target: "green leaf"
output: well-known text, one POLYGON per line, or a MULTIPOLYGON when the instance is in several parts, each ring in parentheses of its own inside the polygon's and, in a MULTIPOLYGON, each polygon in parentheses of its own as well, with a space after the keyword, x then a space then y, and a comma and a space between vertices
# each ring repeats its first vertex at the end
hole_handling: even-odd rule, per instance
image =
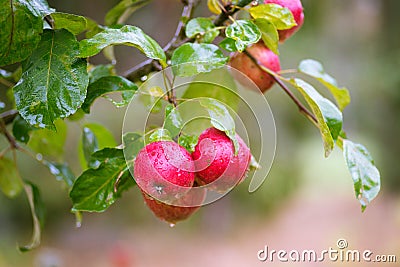
POLYGON ((57 12, 56 13, 52 13, 51 16, 54 22, 54 25, 55 29, 65 29, 69 31, 75 35, 77 35, 85 31, 88 27, 86 18, 82 16, 72 14, 57 12))
POLYGON ((119 29, 113 29, 109 28, 93 36, 92 38, 83 40, 80 43, 80 54, 79 56, 83 58, 93 56, 97 54, 103 49, 111 45, 124 45, 136 47, 138 49, 148 57, 154 59, 159 60, 162 66, 167 66, 166 60, 166 56, 163 50, 157 42, 147 35, 139 28, 134 26, 126 25, 119 29))
POLYGON ((216 28, 211 19, 199 17, 200 18, 196 18, 192 19, 186 24, 185 31, 187 37, 192 38, 197 37, 197 41, 199 42, 210 43, 219 35, 219 30, 214 28, 216 28))
POLYGON ((201 73, 206 72, 223 67, 228 60, 218 48, 218 47, 212 44, 206 44, 186 43, 175 50, 172 56, 171 61, 173 67, 173 71, 175 75, 180 76, 192 76, 201 73))
POLYGON ((201 73, 196 76, 189 85, 182 97, 184 99, 193 99, 197 98, 202 97, 212 98, 218 100, 224 104, 230 107, 232 110, 237 111, 240 99, 237 93, 237 87, 234 79, 231 73, 225 68, 220 68, 207 73, 201 73))
POLYGON ((207 0, 207 5, 210 11, 215 14, 219 15, 222 11, 219 5, 219 0, 207 0))
POLYGON ((320 131, 324 144, 325 153, 325 157, 328 157, 334 147, 334 141, 336 141, 341 131, 342 127, 343 119, 342 114, 338 108, 330 101, 319 94, 311 85, 300 79, 294 79, 293 82, 296 88, 303 96, 315 115, 317 120, 320 131))
POLYGON ((33 231, 32 238, 29 244, 18 248, 22 252, 26 252, 32 250, 40 245, 41 235, 41 230, 43 227, 44 223, 45 211, 44 204, 41 198, 39 189, 33 184, 29 182, 25 182, 25 190, 31 210, 33 223, 33 231))
POLYGON ((252 17, 256 19, 263 18, 274 24, 277 29, 280 30, 289 29, 297 25, 294 19, 292 12, 287 8, 281 6, 277 4, 263 4, 250 8, 249 11, 252 17))
POLYGON ((335 79, 327 73, 325 71, 323 66, 320 62, 311 59, 307 59, 300 62, 298 69, 301 72, 315 78, 325 86, 331 93, 335 99, 341 111, 343 111, 348 104, 349 104, 351 100, 349 91, 345 88, 339 88, 335 79))
POLYGON ((380 174, 369 152, 363 145, 354 143, 348 140, 343 140, 343 152, 345 160, 353 180, 356 198, 360 201, 362 208, 363 212, 367 206, 379 193, 381 184, 380 179, 380 174))
POLYGON ((35 128, 34 128, 25 121, 22 117, 18 115, 14 120, 13 122, 13 126, 12 130, 13 134, 17 141, 19 141, 23 143, 28 143, 28 142, 30 138, 30 134, 29 136, 30 131, 37 129, 35 128))
POLYGON ((43 23, 40 11, 36 9, 36 1, 16 0, 7 1, 3 0, 0 6, 0 12, 1 16, 0 23, 0 66, 9 65, 23 60, 27 58, 37 46, 40 40, 40 35, 43 30, 43 23))
POLYGON ((88 123, 83 126, 82 137, 78 145, 78 154, 81 165, 84 169, 88 167, 86 166, 93 167, 98 166, 99 162, 93 161, 92 158, 92 154, 97 151, 106 147, 115 147, 117 144, 113 135, 109 130, 102 125, 95 123, 88 123))
POLYGON ((133 185, 133 179, 126 164, 123 152, 121 149, 111 148, 106 148, 92 155, 94 159, 102 163, 100 165, 97 169, 88 169, 79 176, 75 182, 70 193, 70 197, 73 203, 72 211, 104 212, 110 205, 112 205, 121 194, 121 190, 133 185), (127 184, 130 186, 119 187, 120 184, 127 184))
POLYGON ((123 140, 125 156, 127 161, 131 161, 136 157, 139 152, 145 145, 145 141, 142 134, 133 132, 131 133, 125 133, 123 136, 123 140))
POLYGON ((149 135, 148 139, 148 143, 150 143, 160 141, 172 141, 171 135, 169 131, 166 129, 160 128, 155 130, 149 135))
POLYGON ((72 187, 73 184, 75 179, 75 176, 70 168, 66 163, 62 163, 52 162, 44 160, 43 164, 49 168, 50 173, 54 175, 57 181, 64 181, 68 187, 72 187))
POLYGON ((225 38, 224 40, 219 43, 219 46, 225 50, 229 52, 234 52, 238 51, 236 45, 236 41, 230 38, 225 38))
POLYGON ((43 155, 50 156, 60 159, 64 153, 64 147, 67 136, 67 127, 66 123, 62 120, 57 120, 55 123, 56 132, 48 129, 39 129, 31 132, 31 135, 29 140, 28 145, 32 150, 43 155))
POLYGON ((105 64, 107 65, 103 65, 91 66, 88 72, 89 78, 89 84, 91 84, 98 80, 98 79, 109 76, 115 76, 116 74, 114 66, 110 64, 105 64))
POLYGON ((194 152, 196 146, 198 142, 198 138, 200 138, 196 135, 185 135, 183 134, 179 136, 178 143, 180 145, 183 147, 190 153, 194 152))
POLYGON ((1 190, 7 197, 12 198, 16 197, 21 191, 23 188, 23 184, 19 173, 15 162, 14 161, 3 156, 1 157, 0 158, 0 188, 1 190))
POLYGON ((85 37, 87 38, 91 38, 95 35, 101 32, 107 28, 107 27, 100 25, 95 21, 91 19, 86 17, 87 23, 87 32, 85 33, 85 37))
POLYGON ((49 6, 46 0, 31 0, 27 1, 22 0, 20 1, 15 1, 27 6, 32 12, 38 16, 42 17, 42 18, 54 12, 56 10, 54 9, 49 7, 49 6))
POLYGON ((91 161, 91 155, 98 150, 98 143, 97 139, 95 135, 88 127, 84 127, 83 129, 82 140, 82 144, 84 156, 86 161, 91 168, 99 166, 98 165, 98 164, 94 162, 91 161))
POLYGON ((236 136, 234 119, 233 119, 226 106, 221 102, 217 100, 210 98, 199 98, 199 101, 202 106, 207 109, 211 119, 211 124, 217 129, 225 132, 228 137, 232 140, 234 146, 235 152, 235 156, 238 152, 239 148, 239 144, 236 136))
POLYGON ((253 22, 257 25, 261 32, 261 37, 265 45, 272 51, 276 54, 279 55, 278 47, 279 41, 279 35, 277 30, 275 26, 270 22, 267 19, 261 18, 253 20, 255 21, 253 22))
POLYGON ((29 58, 23 63, 23 73, 21 79, 13 89, 17 108, 22 116, 28 123, 37 127, 44 128, 54 129, 54 121, 58 118, 64 118, 75 113, 84 101, 86 94, 86 89, 88 84, 87 65, 86 60, 76 58, 79 52, 78 43, 73 34, 65 30, 56 30, 58 31, 45 30, 40 43, 37 48, 29 58))
POLYGON ((255 43, 259 41, 261 37, 261 33, 257 25, 252 22, 248 20, 236 20, 226 28, 225 33, 228 38, 235 40, 235 44, 238 51, 242 51, 249 45, 255 43))
POLYGON ((151 1, 149 0, 123 0, 120 2, 110 10, 108 12, 105 17, 105 24, 108 26, 115 24, 123 24, 130 15, 137 10, 145 5, 151 1))
POLYGON ((90 107, 95 100, 97 98, 108 93, 115 92, 131 91, 135 92, 138 88, 136 84, 120 76, 106 76, 108 77, 103 77, 90 84, 87 90, 87 95, 85 100, 81 107, 84 112, 90 113, 90 107))
POLYGON ((181 116, 178 109, 175 108, 173 104, 168 104, 165 109, 165 116, 163 128, 169 131, 169 132, 172 138, 173 137, 177 136, 180 132, 183 125, 181 116))

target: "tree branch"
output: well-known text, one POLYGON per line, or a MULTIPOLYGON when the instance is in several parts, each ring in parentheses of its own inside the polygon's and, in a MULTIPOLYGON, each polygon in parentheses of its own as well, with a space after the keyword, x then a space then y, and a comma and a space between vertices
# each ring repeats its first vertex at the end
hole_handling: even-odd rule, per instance
POLYGON ((18 111, 14 109, 12 109, 7 111, 6 111, 0 114, 0 120, 2 120, 6 125, 12 123, 15 118, 18 114, 18 111))
POLYGON ((262 71, 269 73, 276 82, 293 101, 298 107, 300 112, 310 118, 313 122, 317 123, 317 120, 314 114, 310 112, 290 90, 282 81, 277 75, 272 75, 273 72, 266 67, 246 50, 243 50, 244 54, 250 58, 262 71))
MULTIPOLYGON (((181 17, 174 35, 172 38, 163 49, 167 56, 167 58, 170 58, 174 50, 182 44, 195 41, 195 38, 187 38, 185 35, 185 26, 187 21, 192 18, 194 8, 199 4, 200 0, 181 0, 184 5, 181 17)), ((130 69, 125 72, 123 76, 130 80, 134 82, 140 80, 140 78, 152 72, 161 70, 156 60, 149 59, 145 61, 130 69)), ((228 18, 239 10, 237 7, 243 7, 251 3, 253 0, 240 0, 238 4, 234 6, 231 4, 224 6, 227 12, 223 12, 215 18, 214 23, 215 26, 222 26, 228 18)))

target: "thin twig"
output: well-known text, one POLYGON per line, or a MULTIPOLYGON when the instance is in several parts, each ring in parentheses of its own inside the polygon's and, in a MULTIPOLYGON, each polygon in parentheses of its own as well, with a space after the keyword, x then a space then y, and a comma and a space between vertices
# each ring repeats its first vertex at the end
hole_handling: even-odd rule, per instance
POLYGON ((246 50, 243 50, 244 54, 250 58, 262 71, 266 72, 272 76, 272 77, 277 83, 284 91, 293 101, 298 107, 300 112, 310 118, 313 122, 317 123, 317 120, 313 113, 310 112, 300 101, 292 92, 282 81, 278 76, 278 75, 274 73, 266 67, 246 50))
POLYGON ((19 114, 17 110, 13 109, 6 111, 0 114, 0 120, 1 120, 7 125, 13 122, 16 116, 19 114))
POLYGON ((18 149, 19 147, 19 146, 14 138, 9 132, 6 127, 6 126, 5 122, 1 119, 0 120, 0 131, 3 132, 3 133, 7 140, 9 142, 12 149, 18 149))

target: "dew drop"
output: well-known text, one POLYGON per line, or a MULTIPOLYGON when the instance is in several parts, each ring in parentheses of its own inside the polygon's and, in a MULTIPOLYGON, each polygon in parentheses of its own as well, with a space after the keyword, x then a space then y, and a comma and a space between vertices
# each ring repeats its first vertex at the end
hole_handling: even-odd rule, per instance
POLYGON ((43 159, 43 155, 41 153, 37 153, 39 154, 36 154, 36 158, 38 161, 42 161, 43 159))
POLYGON ((155 186, 155 190, 160 194, 162 194, 163 188, 160 186, 155 186))
POLYGON ((148 76, 146 75, 143 76, 139 79, 143 82, 145 82, 148 78, 148 76))
POLYGON ((171 228, 175 227, 176 224, 175 223, 171 223, 169 225, 171 228))

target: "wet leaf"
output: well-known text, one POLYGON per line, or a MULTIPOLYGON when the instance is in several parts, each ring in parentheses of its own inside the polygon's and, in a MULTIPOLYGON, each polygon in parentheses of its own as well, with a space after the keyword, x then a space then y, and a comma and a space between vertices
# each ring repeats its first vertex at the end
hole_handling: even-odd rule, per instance
MULTIPOLYGON (((112 92, 123 92, 129 91, 136 92, 138 88, 136 84, 120 76, 108 76, 106 77, 102 77, 90 84, 87 90, 87 95, 85 100, 81 107, 84 112, 90 113, 90 108, 94 101, 99 97, 112 92)), ((128 102, 131 99, 127 99, 128 102)))
POLYGON ((294 19, 292 12, 287 8, 281 6, 277 4, 263 4, 250 8, 249 11, 252 17, 256 19, 262 18, 267 20, 273 24, 279 30, 289 29, 297 25, 294 19))
POLYGON ((172 138, 173 137, 177 136, 180 132, 183 125, 181 116, 178 109, 175 108, 173 104, 168 104, 165 109, 165 116, 163 128, 169 131, 169 132, 172 138))
POLYGON ((257 25, 249 20, 236 20, 230 25, 226 28, 225 33, 228 38, 235 40, 235 45, 238 51, 242 51, 249 45, 255 43, 259 41, 261 37, 261 33, 257 25))
POLYGON ((215 29, 216 28, 211 19, 207 18, 198 17, 198 18, 191 19, 186 25, 185 30, 186 36, 190 38, 192 38, 197 37, 197 41, 207 43, 211 43, 219 34, 219 30, 215 29))
POLYGON ((35 130, 37 129, 35 128, 30 125, 19 115, 14 119, 13 124, 13 126, 12 131, 14 136, 17 141, 24 143, 28 143, 28 142, 30 138, 30 134, 29 136, 30 131, 35 130))
POLYGON ((117 29, 108 28, 101 32, 95 35, 91 38, 82 40, 80 43, 80 57, 88 57, 93 56, 97 54, 103 49, 111 45, 123 45, 132 46, 138 49, 149 58, 155 59, 160 61, 161 65, 167 66, 166 61, 166 56, 163 50, 158 43, 149 36, 143 32, 140 28, 133 26, 127 25, 117 29))
POLYGON ((219 49, 218 47, 212 44, 206 44, 186 43, 175 50, 172 56, 171 60, 174 74, 178 76, 192 76, 201 73, 206 72, 223 67, 228 60, 219 49))
POLYGON ((279 35, 277 30, 275 26, 270 22, 266 19, 260 18, 253 21, 257 25, 261 32, 261 37, 265 45, 272 51, 276 54, 279 55, 278 47, 279 41, 279 35))
POLYGON ((29 203, 32 215, 33 225, 33 231, 32 238, 29 244, 18 248, 22 252, 26 252, 32 250, 40 245, 41 237, 41 230, 44 224, 45 210, 43 201, 42 201, 39 189, 33 184, 29 182, 25 182, 25 190, 29 203))
POLYGON ((319 94, 311 85, 300 79, 294 79, 293 81, 296 88, 303 96, 310 107, 312 111, 316 117, 320 131, 324 144, 325 153, 325 157, 328 157, 334 147, 334 143, 337 139, 342 129, 343 118, 342 114, 338 108, 330 101, 319 94))
POLYGON ((43 164, 48 167, 51 174, 53 174, 58 181, 64 181, 68 187, 72 186, 75 179, 75 176, 69 166, 65 163, 60 163, 47 161, 43 161, 43 164))
POLYGON ((219 43, 219 46, 225 50, 229 52, 234 52, 238 51, 237 49, 235 40, 234 40, 230 38, 225 38, 224 40, 219 43))
POLYGON ((235 156, 239 149, 239 144, 236 135, 235 128, 235 124, 234 120, 229 112, 227 107, 221 102, 217 100, 210 98, 200 98, 199 101, 202 106, 207 109, 211 120, 211 124, 217 129, 225 132, 228 137, 232 140, 234 146, 235 152, 235 156))
POLYGON ((86 170, 87 166, 91 167, 95 167, 99 165, 99 162, 92 160, 92 154, 101 149, 108 147, 115 147, 117 144, 113 135, 107 128, 100 124, 94 123, 88 123, 84 125, 82 133, 82 137, 78 145, 78 154, 81 165, 86 170))
POLYGON ((40 40, 40 35, 43 30, 43 20, 42 20, 44 9, 40 4, 41 1, 12 0, 10 1, 2 0, 0 6, 0 12, 1 16, 0 21, 0 66, 9 65, 23 60, 27 58, 37 46, 40 40))
POLYGON ((65 13, 57 12, 51 14, 51 16, 54 22, 54 25, 55 29, 65 29, 69 31, 75 35, 77 35, 87 30, 88 28, 87 21, 85 17, 77 15, 65 13))
POLYGON ((178 143, 180 145, 183 147, 190 153, 194 152, 195 148, 196 144, 197 146, 199 136, 195 135, 187 135, 183 134, 179 136, 178 143))
POLYGON ((79 176, 75 182, 70 193, 70 197, 73 203, 72 211, 102 212, 112 205, 121 194, 123 189, 125 190, 134 185, 134 181, 130 174, 129 170, 126 163, 122 149, 110 148, 105 148, 92 155, 93 158, 101 163, 97 169, 88 169, 79 176), (121 187, 118 185, 125 185, 121 187))
POLYGON ((381 184, 380 179, 380 174, 369 152, 363 145, 354 143, 348 140, 343 140, 343 152, 346 163, 352 177, 354 185, 355 194, 357 198, 360 202, 362 207, 363 212, 367 206, 379 193, 381 184))
POLYGON ((85 99, 88 82, 88 77, 86 69, 87 64, 85 60, 76 58, 79 52, 78 47, 78 43, 73 34, 65 30, 45 30, 40 43, 37 48, 29 58, 23 63, 23 73, 21 78, 17 85, 13 88, 17 108, 24 119, 30 124, 40 128, 44 128, 55 129, 54 122, 57 118, 64 118, 75 113, 85 99))
POLYGON ((331 76, 325 72, 323 65, 319 62, 311 59, 301 61, 299 68, 298 66, 299 71, 317 79, 320 82, 329 90, 335 99, 340 109, 342 112, 350 102, 350 93, 346 88, 342 87, 342 88, 338 87, 336 80, 331 76))

